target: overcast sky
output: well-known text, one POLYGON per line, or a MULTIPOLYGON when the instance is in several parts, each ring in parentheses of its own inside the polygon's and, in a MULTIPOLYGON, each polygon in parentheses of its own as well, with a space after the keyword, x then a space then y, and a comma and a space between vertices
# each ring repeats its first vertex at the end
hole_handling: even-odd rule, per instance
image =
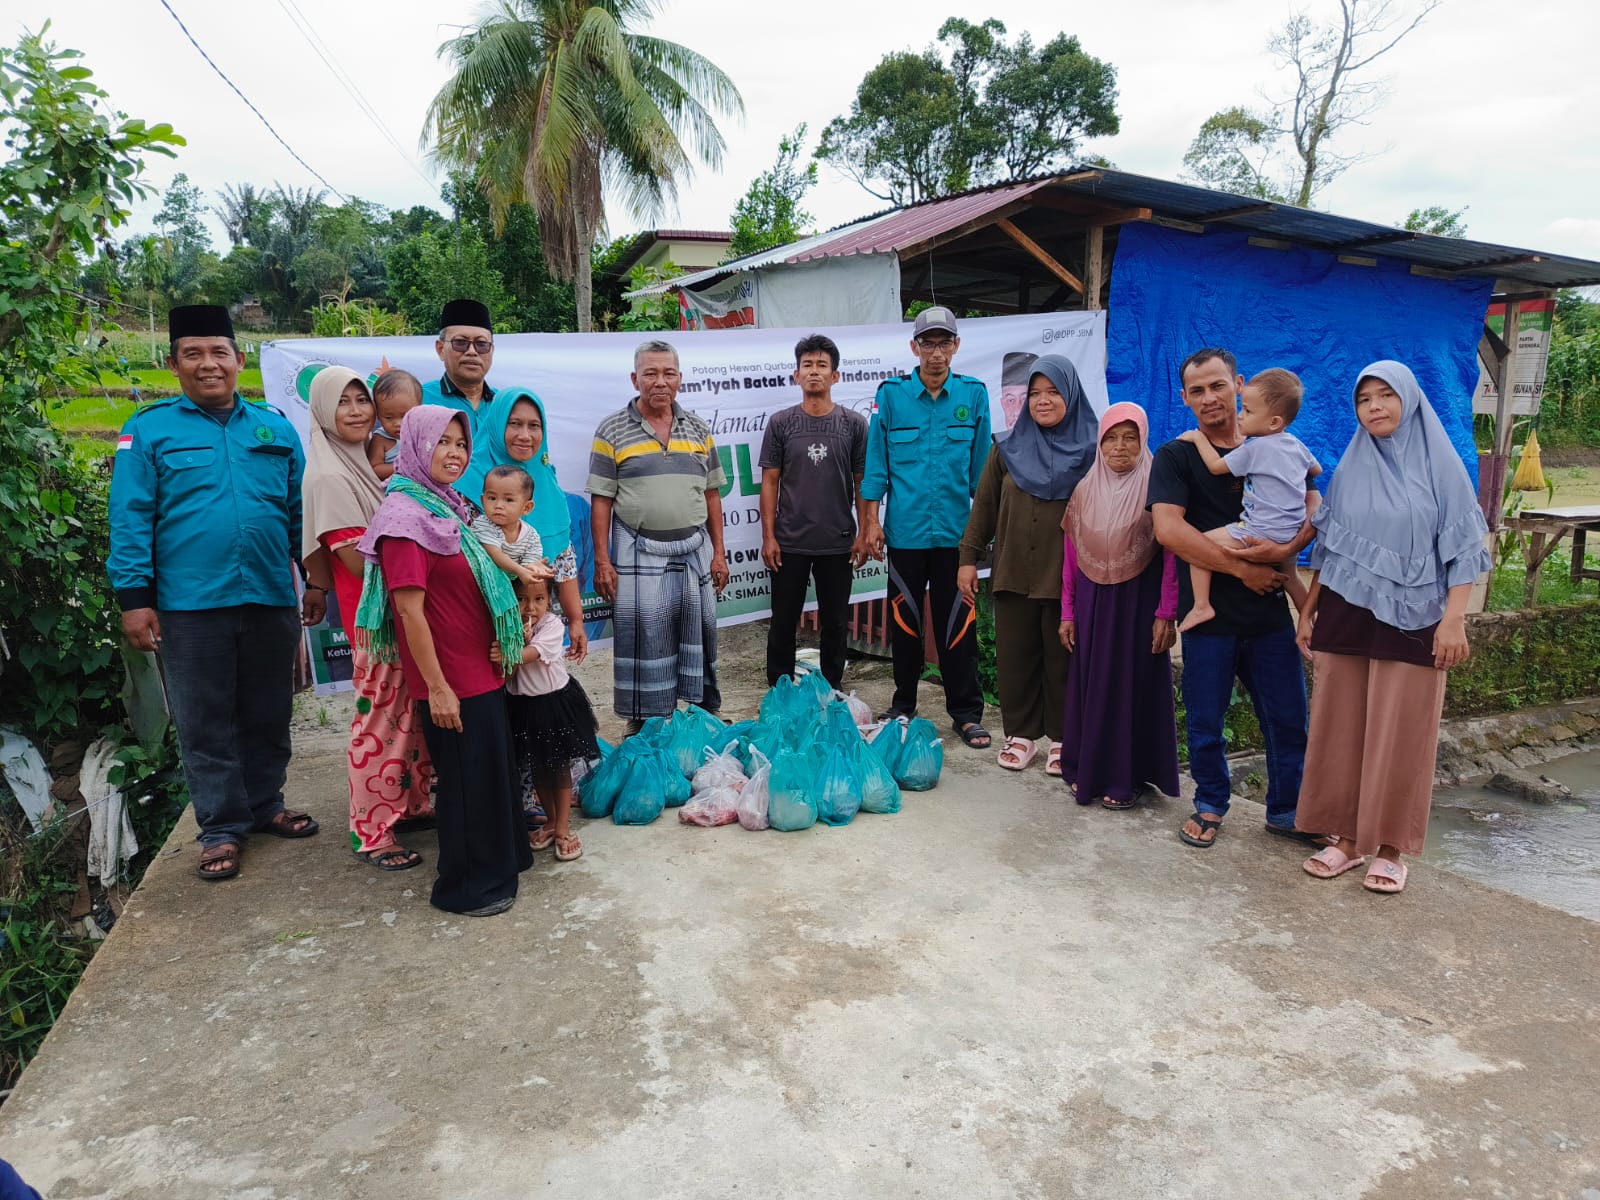
MULTIPOLYGON (((803 121, 810 126, 809 150, 827 120, 847 110, 862 75, 887 51, 924 48, 947 15, 999 16, 1013 35, 1025 29, 1041 42, 1065 28, 1118 70, 1122 132, 1087 146, 1127 170, 1176 178, 1188 143, 1205 116, 1282 84, 1265 49, 1266 35, 1291 9, 1275 0, 1144 0, 1143 4, 1059 5, 989 0, 975 7, 824 0, 781 6, 768 0, 667 0, 648 32, 685 43, 724 68, 744 94, 746 116, 723 124, 728 150, 721 171, 700 168, 661 227, 723 228, 751 178, 771 163, 779 137, 803 121)), ((1416 32, 1381 63, 1390 95, 1369 127, 1348 131, 1335 148, 1382 152, 1329 187, 1319 204, 1336 213, 1393 224, 1416 205, 1466 206, 1471 237, 1600 260, 1600 74, 1593 59, 1600 44, 1600 4, 1593 0, 1446 0, 1416 32)), ((427 103, 447 76, 435 48, 479 9, 474 0, 338 0, 259 0, 247 6, 198 0, 168 0, 199 42, 300 155, 338 191, 396 207, 441 203, 417 143, 427 103), (378 132, 297 31, 290 12, 303 14, 404 148, 403 156, 378 132)), ((134 117, 173 123, 189 142, 175 163, 156 159, 149 178, 162 186, 180 169, 209 193, 233 182, 315 184, 203 61, 158 0, 4 0, 5 39, 50 17, 57 44, 80 49, 117 106, 134 117)), ((806 204, 822 229, 880 210, 884 203, 825 166, 806 204)), ((636 218, 612 205, 610 233, 640 229, 636 218)), ((1335 8, 1333 0, 1305 0, 1313 16, 1335 8)), ((1414 0, 1395 0, 1396 8, 1414 12, 1414 0)))

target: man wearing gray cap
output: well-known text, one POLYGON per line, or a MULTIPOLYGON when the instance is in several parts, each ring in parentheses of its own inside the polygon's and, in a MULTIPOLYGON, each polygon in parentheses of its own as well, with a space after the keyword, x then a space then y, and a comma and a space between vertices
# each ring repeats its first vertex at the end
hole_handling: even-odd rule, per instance
POLYGON ((938 306, 923 310, 915 319, 911 344, 920 366, 908 377, 885 380, 879 387, 869 428, 865 474, 859 491, 865 507, 862 539, 880 560, 887 551, 895 691, 887 717, 914 716, 924 660, 923 596, 929 592, 935 640, 948 711, 955 729, 970 748, 987 749, 992 739, 981 724, 984 703, 978 676, 976 612, 958 591, 959 544, 991 441, 989 395, 981 380, 951 373, 951 362, 960 345, 953 312, 938 306), (880 523, 879 506, 887 497, 886 523, 880 523))

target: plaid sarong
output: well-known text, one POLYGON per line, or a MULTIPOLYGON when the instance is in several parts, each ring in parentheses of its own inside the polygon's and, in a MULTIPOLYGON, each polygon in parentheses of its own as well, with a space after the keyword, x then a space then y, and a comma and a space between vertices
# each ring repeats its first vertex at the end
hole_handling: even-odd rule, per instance
POLYGON ((714 711, 721 707, 716 680, 716 597, 710 574, 712 551, 709 537, 703 528, 682 539, 660 540, 643 535, 614 519, 612 560, 619 579, 614 607, 614 707, 620 717, 636 719, 668 715, 680 699, 714 711))

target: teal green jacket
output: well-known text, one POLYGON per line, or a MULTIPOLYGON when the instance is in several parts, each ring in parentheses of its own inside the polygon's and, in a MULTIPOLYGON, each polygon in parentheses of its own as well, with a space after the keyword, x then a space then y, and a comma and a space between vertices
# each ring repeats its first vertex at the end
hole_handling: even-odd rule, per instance
POLYGON ((908 377, 886 380, 879 385, 869 429, 861 496, 866 501, 887 501, 882 521, 888 546, 898 549, 958 547, 991 443, 989 398, 985 384, 973 377, 950 374, 937 400, 931 398, 916 372, 908 377))
POLYGON ((297 601, 294 579, 301 552, 303 452, 296 430, 278 409, 238 398, 225 418, 214 417, 184 396, 159 401, 137 411, 125 424, 117 444, 110 493, 110 551, 106 568, 123 610, 150 607, 165 610, 200 610, 247 604, 293 606, 297 601))

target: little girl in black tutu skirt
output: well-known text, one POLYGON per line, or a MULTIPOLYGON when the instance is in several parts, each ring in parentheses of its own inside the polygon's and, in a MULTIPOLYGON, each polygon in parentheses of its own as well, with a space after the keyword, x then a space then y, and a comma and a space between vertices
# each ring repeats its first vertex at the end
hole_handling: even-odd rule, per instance
POLYGON ((535 851, 554 846, 557 861, 573 861, 582 855, 581 843, 570 827, 573 788, 570 767, 574 760, 593 760, 599 753, 596 738, 598 724, 585 691, 564 667, 564 622, 550 610, 551 598, 547 580, 519 580, 516 584, 525 628, 525 646, 519 668, 508 684, 508 707, 514 747, 525 793, 531 785, 549 818, 544 825, 530 831, 530 842, 535 851))

